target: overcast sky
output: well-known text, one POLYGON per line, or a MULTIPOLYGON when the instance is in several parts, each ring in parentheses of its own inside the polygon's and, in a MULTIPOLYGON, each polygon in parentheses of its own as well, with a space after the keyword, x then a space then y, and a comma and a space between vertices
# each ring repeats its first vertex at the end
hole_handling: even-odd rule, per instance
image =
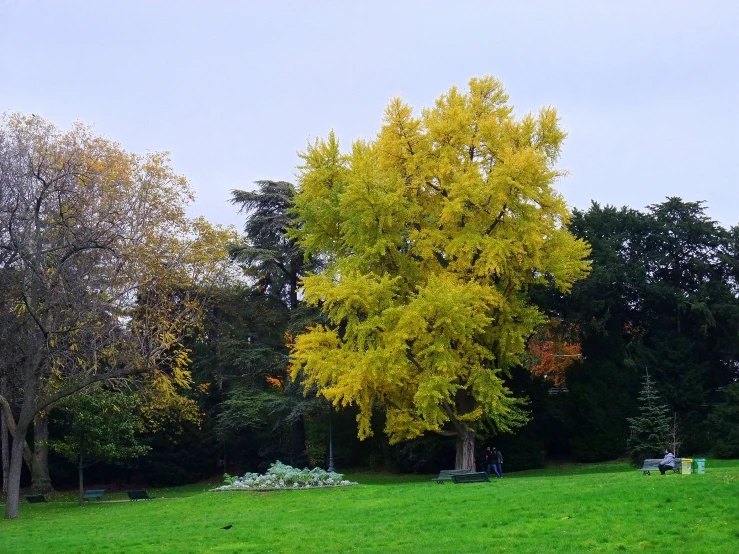
POLYGON ((709 215, 728 226, 739 222, 739 1, 486 1, 241 1, 0 1, 0 110, 40 114, 64 127, 77 120, 94 125, 95 130, 134 151, 170 150, 176 170, 189 178, 199 196, 191 211, 216 222, 243 225, 243 219, 227 201, 232 188, 249 188, 258 179, 294 180, 297 153, 310 141, 334 128, 346 147, 353 138, 374 136, 379 130, 384 106, 397 94, 419 109, 454 84, 464 86, 470 77, 492 73, 504 83, 518 114, 550 104, 557 107, 569 135, 560 165, 571 173, 559 186, 571 206, 585 208, 591 201, 642 208, 669 195, 709 202, 709 215))

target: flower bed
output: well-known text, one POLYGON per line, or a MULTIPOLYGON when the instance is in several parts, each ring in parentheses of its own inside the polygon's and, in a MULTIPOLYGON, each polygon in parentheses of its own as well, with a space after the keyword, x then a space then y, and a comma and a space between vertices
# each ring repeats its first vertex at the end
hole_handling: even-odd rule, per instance
POLYGON ((336 487, 357 485, 357 483, 343 479, 343 474, 328 472, 319 468, 299 470, 276 460, 264 475, 253 473, 247 473, 241 477, 233 477, 227 474, 224 475, 225 484, 212 490, 220 491, 229 490, 254 490, 259 491, 282 490, 292 490, 336 487))

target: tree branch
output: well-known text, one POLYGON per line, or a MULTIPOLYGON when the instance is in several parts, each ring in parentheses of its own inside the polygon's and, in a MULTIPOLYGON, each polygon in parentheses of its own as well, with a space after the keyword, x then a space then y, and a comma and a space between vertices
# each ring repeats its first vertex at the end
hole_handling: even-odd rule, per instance
POLYGON ((421 372, 423 372, 424 371, 422 367, 418 361, 415 358, 412 353, 410 346, 408 346, 406 352, 406 356, 409 361, 421 372))
POLYGON ((30 303, 25 292, 22 292, 22 300, 27 312, 35 322, 45 339, 48 339, 49 334, 45 326, 36 313, 30 303))
MULTIPOLYGON (((457 432, 445 431, 435 431, 445 436, 455 436, 458 434, 463 434, 469 431, 469 429, 457 419, 451 407, 446 399, 442 399, 441 404, 449 417, 451 422, 455 428, 457 432)), ((406 357, 419 371, 423 371, 423 368, 413 355, 409 346, 406 351, 406 357)))
POLYGON ((505 212, 507 208, 507 204, 504 204, 500 212, 494 221, 488 229, 483 234, 487 236, 491 234, 492 232, 503 219, 505 212))
POLYGON ((447 413, 453 425, 459 434, 466 434, 469 430, 466 426, 459 421, 455 415, 453 409, 445 399, 442 399, 442 406, 447 413))
POLYGON ((443 197, 448 199, 449 195, 447 191, 440 187, 438 187, 431 183, 431 181, 426 181, 426 185, 437 192, 441 194, 442 196, 443 197))
POLYGON ((445 437, 454 437, 458 436, 458 432, 456 431, 442 430, 436 430, 432 432, 445 437))
MULTIPOLYGON (((504 204, 500 212, 488 229, 484 232, 484 236, 489 236, 503 219, 505 212, 507 208, 507 204, 504 204)), ((482 249, 477 247, 471 261, 470 266, 474 266, 477 262, 482 254, 482 249)))
POLYGON ((68 387, 46 398, 39 400, 35 406, 35 414, 52 404, 85 388, 94 383, 110 379, 120 378, 145 373, 148 369, 144 367, 120 371, 112 371, 91 375, 79 381, 77 381, 68 387))
POLYGON ((16 427, 14 417, 12 413, 11 407, 7 400, 4 396, 0 395, 0 407, 2 407, 3 413, 5 417, 8 428, 12 436, 14 436, 16 427))

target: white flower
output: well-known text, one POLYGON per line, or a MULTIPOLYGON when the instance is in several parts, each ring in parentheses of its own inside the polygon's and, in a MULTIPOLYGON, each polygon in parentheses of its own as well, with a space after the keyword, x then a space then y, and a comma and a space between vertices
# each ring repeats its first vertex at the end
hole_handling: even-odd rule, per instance
POLYGON ((357 484, 343 479, 343 475, 333 472, 329 473, 320 468, 299 470, 277 461, 268 468, 267 474, 246 473, 240 478, 229 478, 228 484, 217 487, 217 490, 248 490, 252 488, 282 490, 288 488, 296 489, 307 488, 320 488, 354 485, 357 484))

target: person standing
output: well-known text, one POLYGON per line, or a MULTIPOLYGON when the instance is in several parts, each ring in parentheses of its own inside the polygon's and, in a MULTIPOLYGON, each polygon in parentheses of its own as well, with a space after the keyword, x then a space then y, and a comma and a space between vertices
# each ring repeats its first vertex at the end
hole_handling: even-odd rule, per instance
POLYGON ((493 453, 491 450, 490 446, 488 446, 483 453, 482 458, 482 462, 483 468, 489 477, 493 471, 494 459, 493 453))
POLYGON ((675 458, 670 448, 665 450, 665 455, 663 459, 660 463, 658 467, 659 470, 662 475, 665 475, 666 470, 675 468, 675 458))
POLYGON ((493 468, 497 478, 502 478, 503 474, 502 475, 503 456, 501 452, 494 447, 492 448, 493 468))

